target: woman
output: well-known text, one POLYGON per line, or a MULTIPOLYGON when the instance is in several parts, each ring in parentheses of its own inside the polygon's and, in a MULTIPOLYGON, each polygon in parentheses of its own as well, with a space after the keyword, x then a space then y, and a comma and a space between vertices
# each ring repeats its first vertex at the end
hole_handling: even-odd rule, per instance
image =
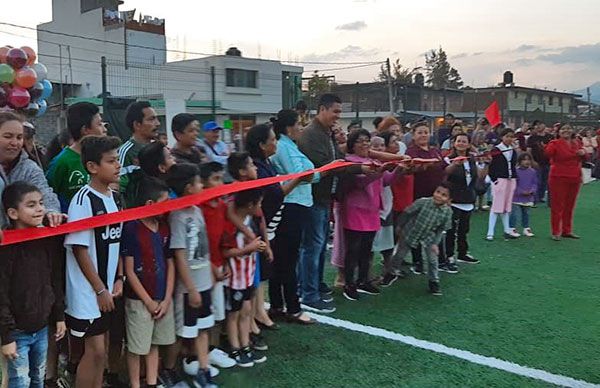
POLYGON ((573 233, 572 227, 574 210, 578 193, 582 183, 582 160, 587 156, 581 141, 573 138, 573 131, 571 125, 565 124, 559 127, 557 139, 551 141, 545 148, 545 153, 550 161, 549 187, 552 194, 551 211, 552 240, 559 241, 561 237, 577 239, 581 237, 573 233))
MULTIPOLYGON (((282 216, 282 208, 284 197, 301 183, 302 179, 296 179, 282 184, 273 184, 264 187, 264 198, 262 204, 262 209, 264 221, 263 236, 268 246, 266 254, 261 254, 259 263, 257 265, 258 282, 255 283, 256 293, 253 300, 255 321, 267 329, 274 329, 279 328, 271 319, 264 308, 264 282, 271 277, 273 256, 269 242, 274 238, 282 216)), ((277 153, 277 141, 276 136, 270 125, 264 124, 252 126, 247 134, 246 143, 246 148, 257 168, 257 175, 258 179, 277 176, 277 172, 269 158, 277 153)), ((259 334, 259 330, 252 324, 254 334, 259 334)))
POLYGON ((176 141, 175 146, 171 149, 171 153, 177 163, 191 163, 197 165, 208 160, 203 152, 196 144, 197 144, 200 126, 199 122, 194 115, 186 113, 181 113, 174 116, 172 120, 172 131, 176 141))
POLYGON ((380 135, 386 132, 390 132, 396 135, 399 149, 399 154, 404 155, 406 151, 407 147, 404 143, 400 140, 403 136, 402 126, 399 120, 392 116, 388 116, 381 121, 377 127, 377 130, 380 135))
POLYGON ((586 159, 591 162, 594 158, 595 151, 598 147, 598 144, 593 132, 591 129, 586 129, 581 132, 581 139, 583 148, 586 153, 586 159))
MULTIPOLYGON (((313 205, 312 186, 307 184, 297 186, 285 197, 281 220, 271 243, 274 259, 272 276, 269 282, 269 297, 271 306, 268 314, 273 318, 286 316, 289 321, 304 324, 311 324, 316 322, 301 310, 297 290, 297 284, 296 267, 298 262, 301 242, 308 220, 305 212, 313 205)), ((296 173, 314 169, 314 165, 298 148, 296 142, 301 134, 300 118, 298 113, 292 110, 281 110, 272 121, 275 134, 278 140, 276 153, 269 158, 277 173, 283 175, 296 173)), ((323 174, 316 173, 310 183, 317 183, 323 174)))

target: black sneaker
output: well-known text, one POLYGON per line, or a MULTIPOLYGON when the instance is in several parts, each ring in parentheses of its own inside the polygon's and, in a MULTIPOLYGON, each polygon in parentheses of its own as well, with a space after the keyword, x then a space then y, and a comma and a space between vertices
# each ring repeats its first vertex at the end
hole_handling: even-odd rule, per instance
POLYGON ((328 303, 321 300, 319 300, 311 303, 305 302, 304 301, 301 305, 303 309, 314 312, 321 313, 333 313, 336 309, 331 302, 328 303))
POLYGON ((242 349, 241 353, 245 354, 249 359, 253 361, 254 364, 259 364, 264 362, 268 359, 265 355, 251 350, 250 347, 246 347, 242 349))
POLYGON ((378 295, 380 294, 380 290, 376 287, 370 283, 366 283, 362 284, 357 287, 357 291, 360 293, 364 293, 370 295, 378 295))
POLYGON ((334 292, 333 291, 328 285, 324 283, 320 283, 319 288, 319 292, 322 294, 330 295, 334 292))
POLYGON ((343 296, 347 299, 353 301, 360 299, 357 289, 354 285, 348 285, 344 287, 343 296))
POLYGON ((413 274, 420 275, 423 273, 423 269, 422 266, 412 266, 411 269, 411 271, 413 274))
POLYGON ((239 350, 233 350, 230 354, 230 358, 234 359, 235 360, 237 365, 244 368, 253 367, 254 365, 254 360, 250 357, 248 355, 245 351, 239 350))
POLYGON ((442 294, 439 282, 431 281, 429 283, 429 292, 433 295, 437 296, 441 296, 442 294))
POLYGON ((179 383, 183 380, 182 376, 174 369, 164 369, 159 372, 158 380, 160 384, 166 388, 173 387, 179 383))
POLYGON ((457 267, 456 264, 452 263, 440 263, 438 267, 439 271, 441 271, 452 274, 455 274, 459 272, 457 267))
POLYGON ((250 333, 250 337, 251 345, 252 349, 262 351, 264 351, 268 350, 268 346, 264 338, 261 334, 250 333))
POLYGON ((457 260, 459 262, 471 264, 477 264, 481 262, 477 259, 476 259, 470 255, 466 254, 468 255, 466 255, 462 257, 458 257, 457 260))
POLYGON ((328 294, 322 293, 319 295, 321 296, 321 300, 326 303, 330 303, 334 300, 332 296, 328 294))
POLYGON ((388 274, 385 274, 379 284, 382 287, 388 287, 392 285, 398 278, 399 277, 395 275, 390 273, 386 273, 388 274))
POLYGON ((193 382, 195 387, 198 388, 216 388, 218 387, 212 380, 209 369, 205 370, 200 369, 195 377, 194 376, 193 382))

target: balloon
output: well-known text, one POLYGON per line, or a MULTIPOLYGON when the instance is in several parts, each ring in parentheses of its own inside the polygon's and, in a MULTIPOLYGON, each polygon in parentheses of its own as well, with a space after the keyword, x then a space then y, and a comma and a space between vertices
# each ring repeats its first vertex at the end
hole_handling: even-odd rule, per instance
POLYGON ((7 63, 15 69, 19 69, 25 66, 27 62, 27 56, 26 52, 19 48, 13 48, 8 51, 7 56, 7 63))
POLYGON ((47 104, 46 100, 41 99, 37 103, 39 107, 39 110, 36 117, 40 117, 41 116, 46 112, 47 108, 47 104))
POLYGON ((43 92, 44 88, 43 83, 39 81, 38 81, 28 90, 30 94, 32 100, 36 100, 40 98, 43 92))
POLYGON ((5 46, 4 47, 0 47, 0 63, 6 63, 6 60, 7 54, 10 49, 9 47, 5 46))
POLYGON ((4 88, 0 88, 0 108, 6 106, 8 103, 8 93, 4 88))
POLYGON ((23 113, 29 117, 36 117, 38 114, 40 109, 39 104, 34 102, 30 102, 23 110, 23 113))
POLYGON ((15 72, 12 67, 7 64, 0 64, 0 83, 7 83, 11 84, 14 80, 15 76, 15 72))
POLYGON ((43 91, 40 97, 40 99, 46 99, 50 97, 52 93, 53 88, 51 82, 46 79, 45 78, 42 82, 43 87, 43 91))
POLYGON ((14 108, 22 108, 28 105, 30 101, 30 97, 29 93, 26 89, 16 86, 18 87, 13 87, 8 97, 8 101, 10 106, 14 108))
POLYGON ((32 87, 37 81, 37 76, 34 70, 30 67, 27 66, 20 69, 16 72, 14 81, 16 85, 27 89, 32 87))
POLYGON ((47 70, 46 66, 41 63, 36 63, 32 66, 35 71, 37 75, 38 81, 41 81, 47 78, 47 70))
POLYGON ((21 49, 25 52, 27 56, 27 60, 26 64, 29 66, 33 65, 35 62, 37 58, 37 56, 35 52, 31 47, 27 46, 22 46, 21 49))

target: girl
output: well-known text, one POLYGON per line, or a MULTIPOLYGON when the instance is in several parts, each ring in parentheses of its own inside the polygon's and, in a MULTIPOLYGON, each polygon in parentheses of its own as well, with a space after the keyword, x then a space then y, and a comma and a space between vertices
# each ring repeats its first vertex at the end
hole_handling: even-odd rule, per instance
POLYGON ((499 134, 501 142, 493 148, 493 156, 489 168, 489 175, 492 181, 492 194, 493 198, 490 212, 487 236, 486 239, 491 242, 494 238, 494 228, 499 215, 500 215, 504 229, 504 234, 506 238, 517 238, 521 236, 510 228, 509 219, 513 197, 516 186, 516 153, 512 146, 514 139, 514 130, 510 128, 503 128, 499 134))
POLYGON ((513 232, 517 233, 516 226, 519 212, 521 216, 521 222, 523 229, 523 235, 529 237, 533 237, 534 235, 529 225, 529 208, 534 205, 535 197, 537 190, 537 174, 536 170, 532 168, 532 156, 528 153, 521 153, 518 158, 518 166, 516 170, 517 180, 517 184, 513 200, 512 211, 510 215, 510 225, 513 232))

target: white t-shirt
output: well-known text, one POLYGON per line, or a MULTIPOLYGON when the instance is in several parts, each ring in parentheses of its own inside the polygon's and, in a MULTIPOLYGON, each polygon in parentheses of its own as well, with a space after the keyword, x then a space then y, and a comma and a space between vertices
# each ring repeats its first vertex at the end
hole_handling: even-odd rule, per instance
MULTIPOLYGON (((100 278, 109 292, 112 292, 119 260, 120 241, 122 229, 122 223, 68 234, 65 239, 66 255, 66 314, 78 319, 95 319, 101 316, 95 291, 81 270, 73 253, 72 245, 78 245, 88 247, 89 256, 100 278)), ((119 211, 117 193, 108 196, 93 189, 88 185, 84 185, 71 200, 68 212, 68 220, 72 221, 119 211)))

